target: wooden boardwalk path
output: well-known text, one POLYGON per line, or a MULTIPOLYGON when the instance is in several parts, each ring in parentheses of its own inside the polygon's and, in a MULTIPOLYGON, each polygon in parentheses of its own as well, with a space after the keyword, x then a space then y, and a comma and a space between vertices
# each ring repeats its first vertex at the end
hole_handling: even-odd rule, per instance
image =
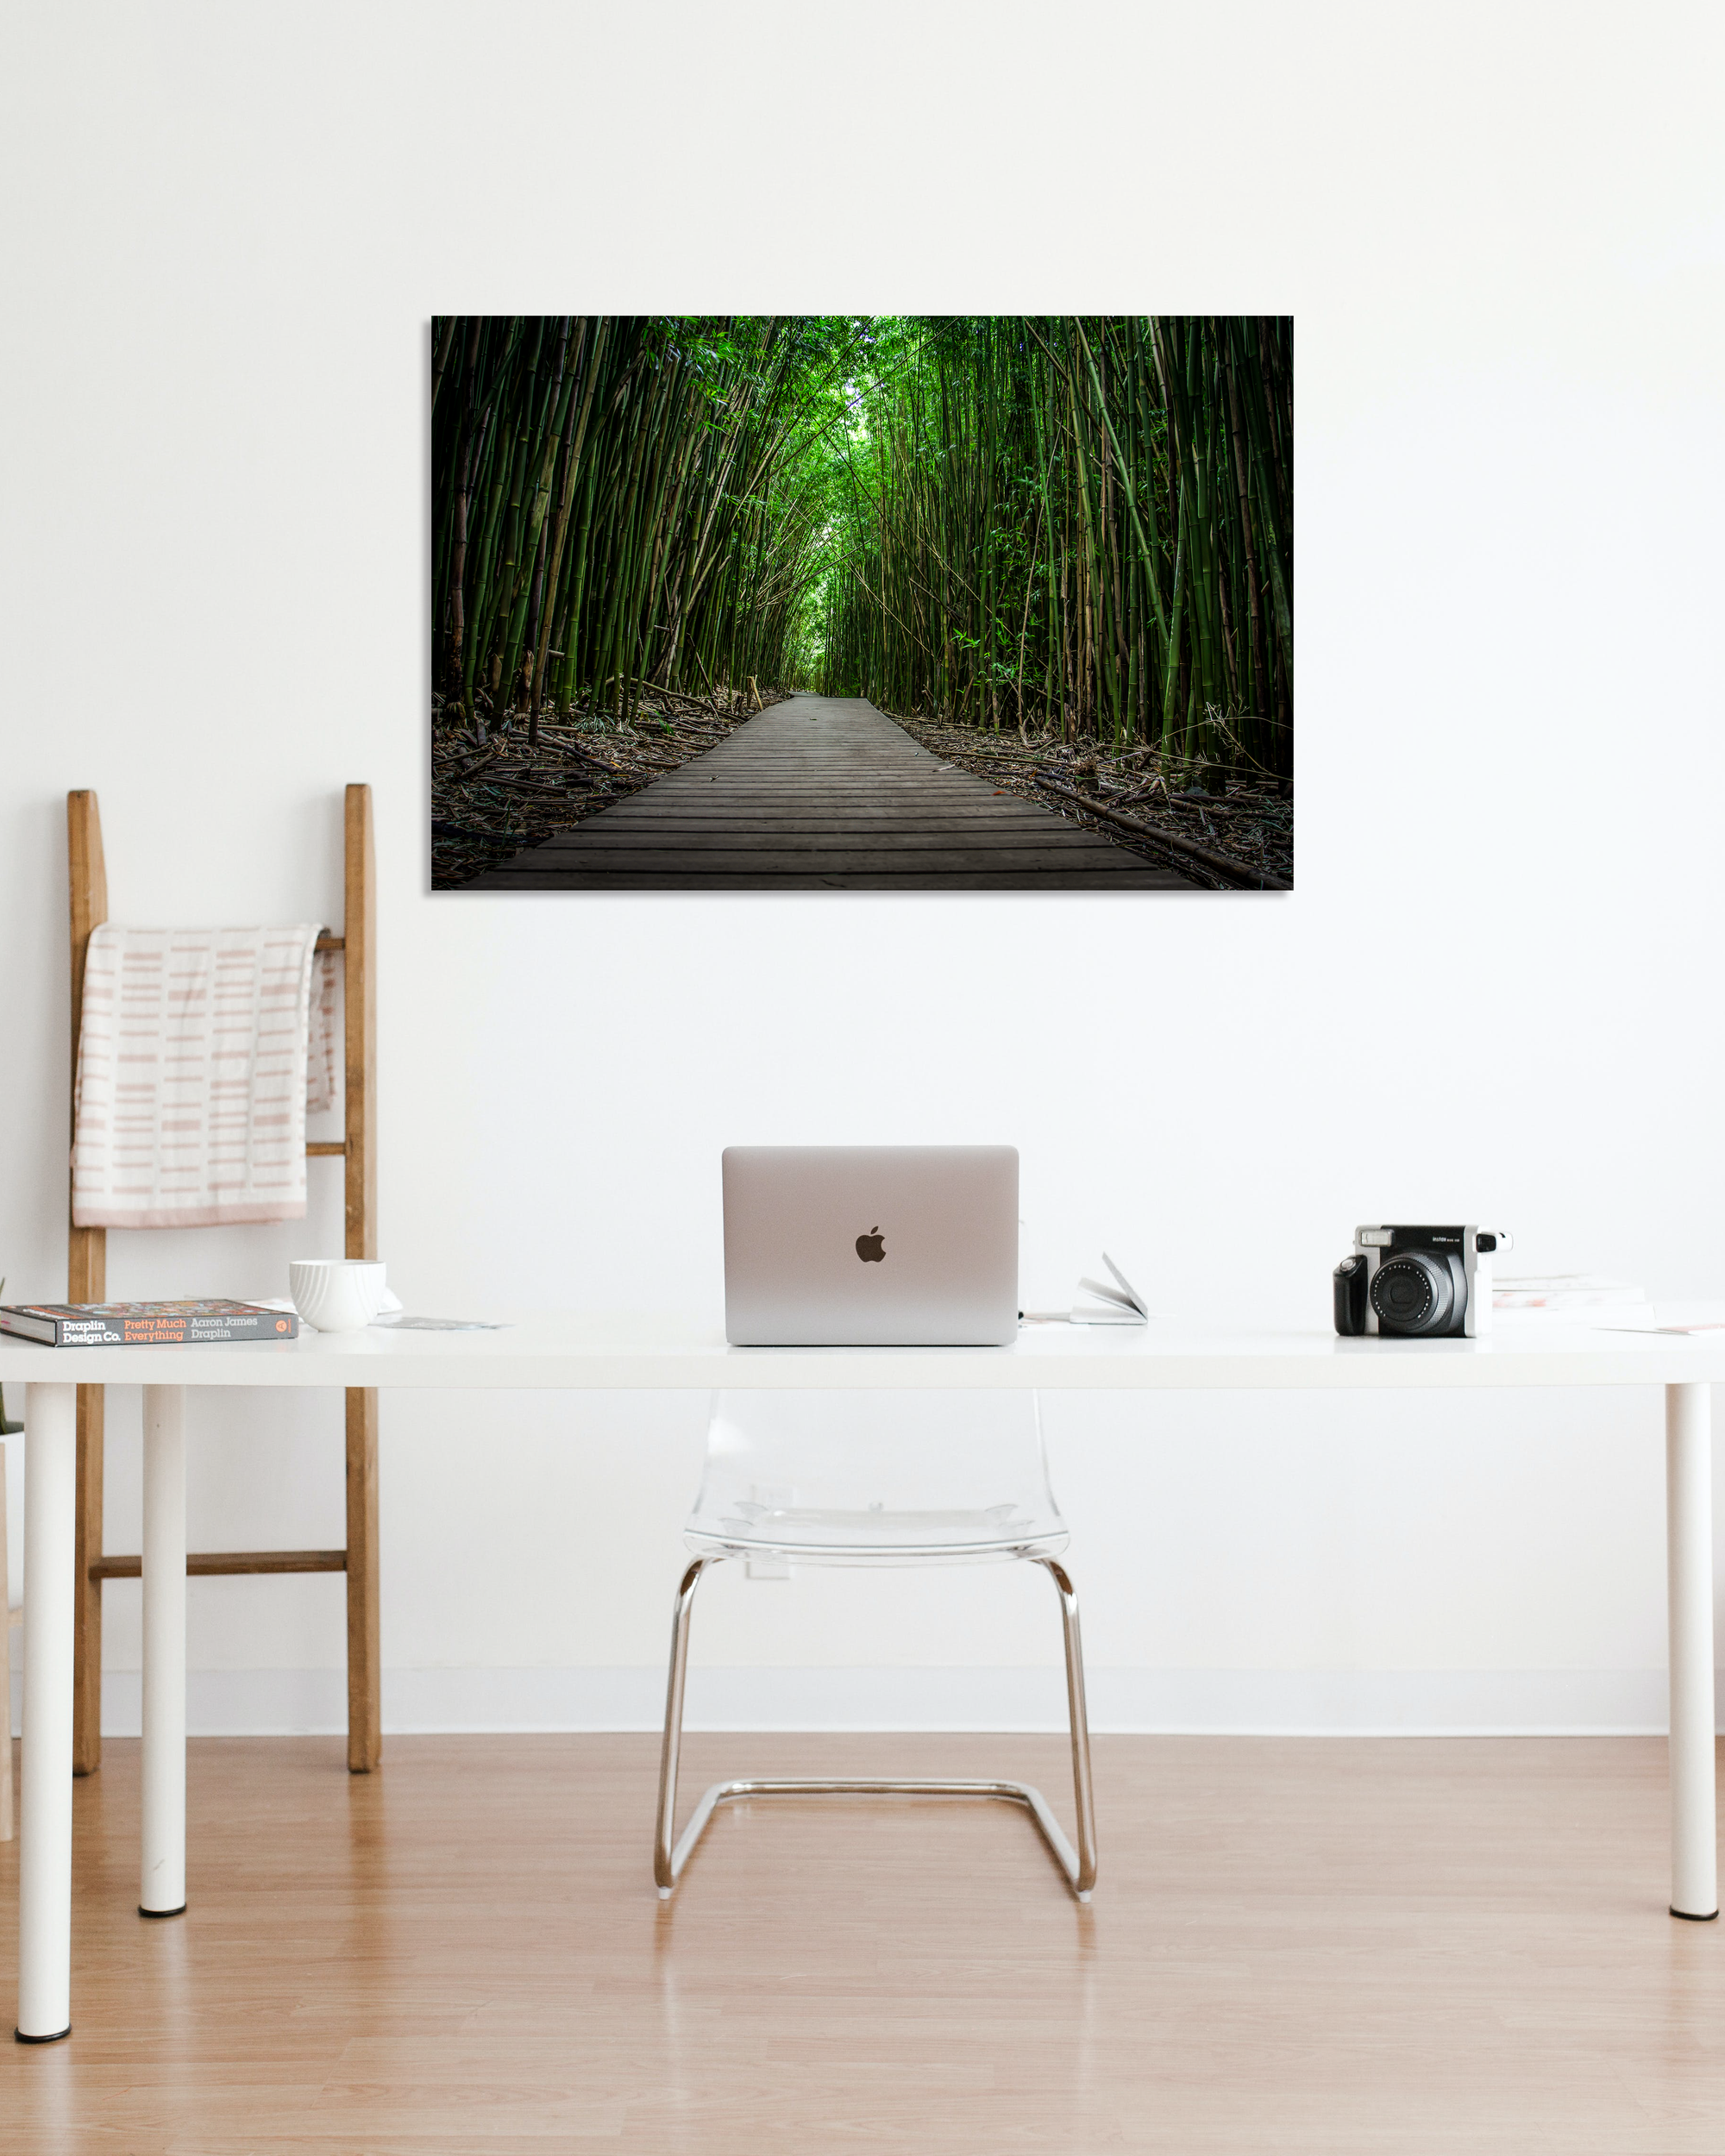
POLYGON ((867 700, 797 695, 743 724, 724 743, 574 828, 494 867, 466 887, 513 890, 987 889, 1182 890, 1194 886, 1093 832, 938 760, 867 700))

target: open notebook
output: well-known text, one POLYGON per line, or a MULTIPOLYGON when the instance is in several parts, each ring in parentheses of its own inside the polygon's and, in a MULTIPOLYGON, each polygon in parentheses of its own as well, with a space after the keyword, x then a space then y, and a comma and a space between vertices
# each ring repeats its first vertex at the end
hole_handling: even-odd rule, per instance
POLYGON ((1147 1306, 1107 1252, 1102 1253, 1103 1263, 1115 1284, 1111 1286, 1084 1276, 1078 1282, 1079 1298, 1070 1312, 1070 1323, 1078 1324, 1145 1325, 1151 1315, 1147 1306))

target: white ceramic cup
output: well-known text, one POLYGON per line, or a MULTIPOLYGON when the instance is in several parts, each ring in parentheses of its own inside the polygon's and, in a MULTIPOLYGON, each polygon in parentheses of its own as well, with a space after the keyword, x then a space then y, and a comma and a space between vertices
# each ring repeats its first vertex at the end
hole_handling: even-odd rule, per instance
POLYGON ((386 1294, 386 1265, 382 1261, 310 1259, 290 1262, 290 1293, 296 1312, 305 1325, 320 1332, 349 1332, 365 1328, 382 1308, 386 1294))

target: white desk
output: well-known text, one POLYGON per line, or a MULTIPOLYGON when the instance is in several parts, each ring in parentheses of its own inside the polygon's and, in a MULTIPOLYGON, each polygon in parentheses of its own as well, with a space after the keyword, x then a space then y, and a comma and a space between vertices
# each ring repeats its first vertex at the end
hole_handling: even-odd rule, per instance
POLYGON ((531 1319, 492 1333, 308 1335, 289 1344, 55 1350, 0 1340, 0 1382, 27 1382, 26 1614, 18 2035, 48 2042, 69 2033, 76 1382, 138 1383, 145 1389, 142 1910, 171 1914, 185 1902, 185 1557, 184 1388, 186 1385, 670 1390, 735 1386, 779 1388, 1029 1388, 1116 1390, 1486 1388, 1589 1385, 1665 1387, 1673 1914, 1702 1920, 1716 1915, 1709 1382, 1725 1381, 1725 1344, 1684 1337, 1565 1329, 1544 1319, 1518 1322, 1482 1342, 1339 1340, 1329 1334, 1197 1333, 1162 1319, 1145 1329, 1031 1326, 1007 1349, 727 1349, 716 1328, 625 1317, 531 1319))

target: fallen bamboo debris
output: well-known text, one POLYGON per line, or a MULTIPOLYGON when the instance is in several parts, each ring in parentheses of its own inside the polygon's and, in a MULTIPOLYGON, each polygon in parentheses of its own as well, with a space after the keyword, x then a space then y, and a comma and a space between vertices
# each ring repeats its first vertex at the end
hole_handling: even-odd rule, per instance
POLYGON ((1169 758, 1141 744, 1076 743, 1048 731, 1019 738, 1015 730, 985 729, 914 713, 894 713, 894 721, 939 760, 1049 807, 1055 805, 1043 778, 1071 789, 1062 814, 1095 818, 1097 828, 1161 864, 1174 867, 1200 887, 1291 888, 1293 805, 1285 781, 1271 774, 1236 773, 1228 779, 1226 798, 1183 790, 1217 768, 1202 759, 1169 758), (1213 850, 1158 820, 1164 805, 1199 818, 1227 818, 1228 851, 1213 850), (1157 820, 1126 816, 1123 812, 1155 801, 1157 820), (1073 784, 1080 763, 1087 766, 1082 787, 1073 784))
POLYGON ((480 747, 467 725, 442 723, 450 707, 440 695, 433 698, 431 850, 433 889, 456 889, 493 866, 500 856, 523 849, 578 824, 713 748, 753 712, 756 693, 764 708, 782 700, 782 690, 731 691, 720 686, 712 702, 654 687, 644 698, 630 726, 584 710, 554 717, 542 711, 535 739, 521 711, 505 711, 494 723, 482 697, 480 715, 492 730, 480 747))
POLYGON ((1246 887, 1291 891, 1292 882, 1188 839, 1184 836, 1122 813, 1053 779, 1040 775, 1037 781, 1044 790, 1073 800, 1089 813, 1120 828, 1151 838, 1197 861, 1217 874, 1246 887))

